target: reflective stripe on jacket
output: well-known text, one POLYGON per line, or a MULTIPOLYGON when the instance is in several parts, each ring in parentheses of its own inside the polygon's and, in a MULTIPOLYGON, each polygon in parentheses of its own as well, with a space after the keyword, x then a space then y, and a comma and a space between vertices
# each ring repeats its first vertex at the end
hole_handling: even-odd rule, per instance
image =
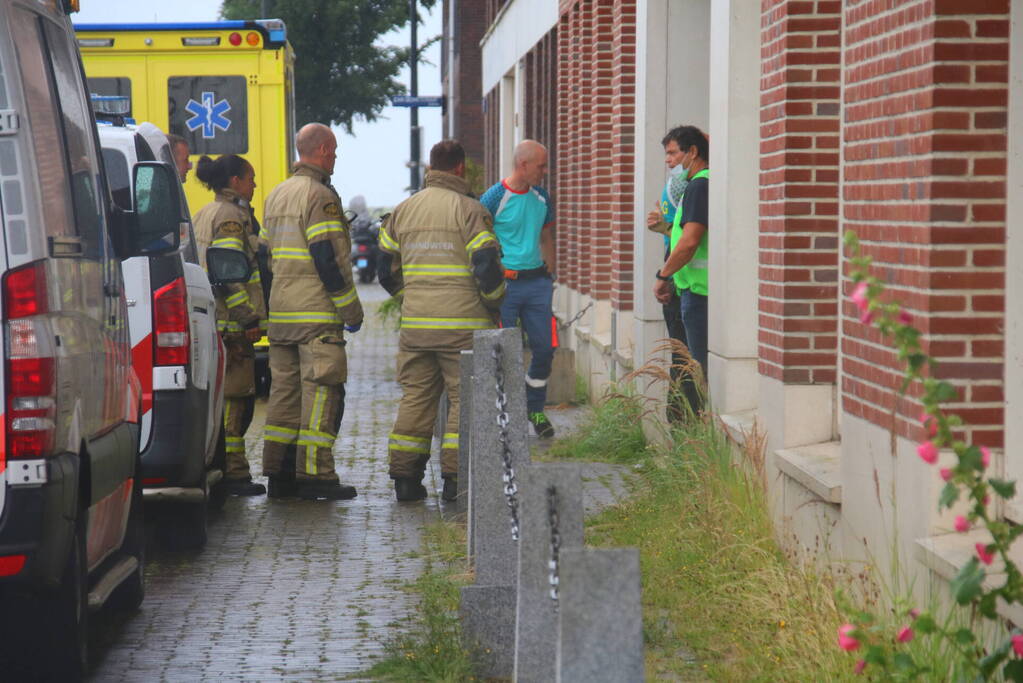
POLYGON ((350 257, 351 245, 340 199, 329 184, 329 177, 322 169, 299 163, 293 176, 277 186, 267 197, 260 239, 268 245, 273 282, 271 287, 268 335, 271 342, 292 344, 305 343, 325 334, 339 335, 343 324, 362 323, 363 311, 355 289, 350 257), (332 275, 340 288, 328 291, 323 275, 317 268, 310 248, 321 242, 328 242, 333 250, 332 275))
POLYGON ((242 198, 230 189, 224 189, 216 194, 214 201, 201 208, 194 216, 193 223, 201 266, 206 267, 206 251, 210 246, 236 250, 245 253, 253 270, 248 282, 219 286, 215 289, 217 327, 222 332, 240 332, 254 324, 266 327, 265 303, 256 256, 258 245, 257 238, 253 233, 250 210, 242 198))
POLYGON ((391 256, 391 272, 395 290, 403 288, 401 332, 399 342, 403 350, 471 349, 473 330, 495 328, 495 313, 504 295, 504 280, 497 277, 487 293, 474 268, 474 255, 489 256, 496 273, 502 272, 499 259, 499 245, 494 234, 491 214, 468 191, 466 180, 449 173, 431 170, 426 176, 423 189, 397 206, 379 233, 380 249, 391 256))

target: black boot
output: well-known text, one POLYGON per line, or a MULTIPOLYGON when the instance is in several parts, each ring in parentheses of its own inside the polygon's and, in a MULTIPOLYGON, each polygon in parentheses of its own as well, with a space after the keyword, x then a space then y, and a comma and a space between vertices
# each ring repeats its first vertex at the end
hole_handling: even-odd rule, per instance
POLYGON ((457 475, 443 475, 443 488, 441 497, 444 502, 454 502, 457 498, 457 475))
POLYGON ((337 481, 302 480, 296 482, 296 493, 299 498, 310 500, 320 499, 333 500, 347 500, 357 497, 357 491, 354 486, 344 485, 337 481))
POLYGON ((282 459, 279 472, 268 474, 268 487, 267 494, 268 498, 287 498, 296 496, 295 467, 297 448, 296 444, 289 444, 282 459))
POLYGON ((245 479, 225 479, 225 488, 228 493, 235 496, 252 496, 265 494, 267 490, 263 485, 252 481, 250 477, 245 479))
POLYGON ((282 472, 268 475, 268 483, 267 494, 268 498, 284 498, 295 497, 297 494, 296 482, 293 472, 282 472))
POLYGON ((414 477, 404 477, 400 478, 394 478, 394 487, 397 501, 402 502, 408 502, 422 500, 427 497, 427 490, 422 484, 420 478, 414 477))

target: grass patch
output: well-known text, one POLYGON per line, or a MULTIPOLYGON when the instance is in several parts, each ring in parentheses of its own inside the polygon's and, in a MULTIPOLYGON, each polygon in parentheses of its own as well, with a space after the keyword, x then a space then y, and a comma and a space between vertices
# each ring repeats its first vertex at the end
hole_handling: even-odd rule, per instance
POLYGON ((634 463, 647 458, 646 440, 642 427, 642 411, 638 401, 628 395, 614 394, 597 404, 577 432, 554 441, 543 456, 543 460, 577 460, 619 463, 634 463))
POLYGON ((424 532, 423 549, 426 565, 420 577, 408 585, 408 589, 419 596, 419 604, 407 621, 399 625, 402 633, 386 644, 386 656, 367 671, 359 674, 355 677, 369 676, 377 680, 418 682, 423 681, 465 681, 473 677, 470 653, 461 646, 461 632, 458 615, 461 586, 469 582, 469 577, 461 573, 465 563, 465 536, 463 526, 452 523, 439 522, 428 527, 424 532))
MULTIPOLYGON (((643 483, 627 501, 587 521, 586 542, 592 546, 637 546, 641 554, 646 669, 648 678, 773 681, 820 680, 853 680, 854 657, 837 649, 836 630, 844 620, 835 597, 840 588, 847 595, 877 595, 873 577, 830 574, 786 556, 776 542, 763 483, 762 441, 753 436, 751 449, 737 459, 721 428, 709 420, 695 420, 672 431, 662 446, 647 445, 640 424, 643 410, 639 399, 617 394, 599 405, 577 434, 553 443, 549 457, 633 464, 643 483)), ((910 643, 935 661, 947 656, 922 643, 910 643)))

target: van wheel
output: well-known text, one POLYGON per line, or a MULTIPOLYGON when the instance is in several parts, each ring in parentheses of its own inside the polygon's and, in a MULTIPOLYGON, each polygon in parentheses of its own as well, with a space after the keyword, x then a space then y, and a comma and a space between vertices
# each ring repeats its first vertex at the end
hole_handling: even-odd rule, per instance
MULTIPOLYGON (((208 507, 212 510, 220 510, 224 505, 228 496, 226 482, 223 475, 220 480, 210 488, 208 498, 208 507)), ((223 419, 221 418, 221 428, 215 449, 215 453, 211 463, 211 470, 220 470, 222 473, 226 472, 226 446, 225 431, 223 425, 223 419)))
POLYGON ((59 680, 80 680, 87 670, 88 658, 88 584, 86 550, 86 512, 82 511, 76 525, 68 560, 58 590, 41 596, 41 626, 49 638, 49 655, 51 668, 59 680))
POLYGON ((145 595, 145 526, 143 512, 143 500, 142 489, 137 478, 132 493, 132 500, 122 552, 137 559, 138 565, 135 570, 114 592, 110 598, 109 603, 113 608, 129 611, 136 611, 143 602, 145 595))

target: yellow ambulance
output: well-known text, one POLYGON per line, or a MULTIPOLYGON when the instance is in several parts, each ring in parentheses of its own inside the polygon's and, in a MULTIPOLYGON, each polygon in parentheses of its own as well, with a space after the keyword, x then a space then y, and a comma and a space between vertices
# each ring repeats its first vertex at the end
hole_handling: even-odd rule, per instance
MULTIPOLYGON (((231 152, 243 156, 255 167, 257 187, 252 203, 260 220, 265 195, 287 177, 294 158, 294 56, 281 19, 197 23, 75 24, 75 30, 92 94, 130 96, 132 119, 151 122, 163 130, 187 139, 193 165, 203 153, 214 157, 231 152)), ((184 188, 193 214, 214 197, 190 172, 184 188)))

